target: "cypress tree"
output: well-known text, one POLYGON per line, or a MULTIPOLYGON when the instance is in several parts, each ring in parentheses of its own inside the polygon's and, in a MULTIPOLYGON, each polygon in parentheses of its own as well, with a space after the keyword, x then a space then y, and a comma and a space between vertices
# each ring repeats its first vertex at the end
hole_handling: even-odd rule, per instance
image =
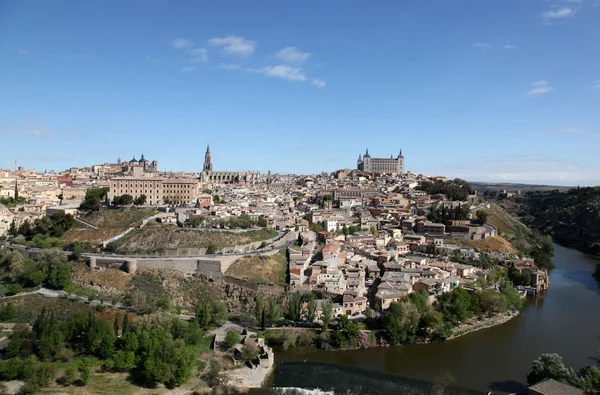
POLYGON ((119 337, 118 336, 119 326, 119 313, 115 314, 114 324, 113 325, 115 336, 119 337))
POLYGON ((125 314, 122 325, 122 334, 125 334, 130 329, 129 324, 128 315, 126 312, 125 314))

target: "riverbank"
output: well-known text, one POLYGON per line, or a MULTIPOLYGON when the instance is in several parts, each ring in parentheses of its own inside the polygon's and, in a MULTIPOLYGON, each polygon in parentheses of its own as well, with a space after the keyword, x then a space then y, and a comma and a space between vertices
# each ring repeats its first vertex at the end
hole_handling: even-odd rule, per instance
POLYGON ((462 325, 453 329, 452 335, 446 339, 446 341, 454 339, 480 330, 489 328, 503 324, 518 316, 521 312, 517 311, 516 312, 512 312, 484 319, 485 320, 479 320, 475 322, 462 325))

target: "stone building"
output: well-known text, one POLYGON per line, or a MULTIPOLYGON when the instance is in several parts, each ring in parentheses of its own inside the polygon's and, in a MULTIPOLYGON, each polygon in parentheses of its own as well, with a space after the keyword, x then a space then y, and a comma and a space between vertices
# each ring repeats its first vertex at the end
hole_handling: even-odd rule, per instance
POLYGON ((146 196, 146 204, 153 205, 162 204, 166 199, 173 204, 195 204, 199 194, 199 183, 198 179, 166 178, 134 177, 117 177, 109 180, 110 186, 108 197, 111 201, 115 196, 120 196, 126 194, 130 195, 135 199, 142 194, 146 196))
POLYGON ((359 155, 357 163, 357 169, 369 173, 404 174, 404 158, 400 149, 399 155, 395 158, 391 155, 390 158, 372 158, 367 149, 364 156, 359 155))
POLYGON ((213 171, 212 157, 209 146, 207 146, 203 168, 203 170, 200 176, 200 181, 204 183, 229 184, 253 184, 259 182, 259 175, 257 172, 245 171, 213 171))

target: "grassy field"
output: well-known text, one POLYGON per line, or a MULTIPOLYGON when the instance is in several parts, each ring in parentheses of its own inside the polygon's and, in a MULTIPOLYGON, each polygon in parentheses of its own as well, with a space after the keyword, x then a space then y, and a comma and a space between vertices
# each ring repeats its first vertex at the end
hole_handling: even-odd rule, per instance
POLYGON ((253 282, 260 283, 286 284, 287 270, 288 263, 285 250, 280 250, 277 254, 269 256, 248 256, 240 259, 231 265, 225 274, 229 276, 253 282))
POLYGON ((120 252, 144 251, 155 250, 159 248, 170 249, 193 247, 205 248, 211 245, 219 246, 219 248, 245 244, 258 241, 266 240, 276 236, 277 232, 269 229, 253 230, 241 233, 187 230, 180 229, 169 226, 154 225, 146 228, 134 230, 117 242, 117 251, 120 252))

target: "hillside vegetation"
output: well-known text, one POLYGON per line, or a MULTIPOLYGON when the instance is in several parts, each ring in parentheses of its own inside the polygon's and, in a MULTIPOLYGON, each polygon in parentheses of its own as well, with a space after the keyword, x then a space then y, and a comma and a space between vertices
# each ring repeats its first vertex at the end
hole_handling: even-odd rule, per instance
POLYGON ((100 245, 105 241, 110 239, 120 234, 129 228, 141 225, 142 221, 146 218, 150 217, 156 213, 155 209, 134 207, 116 209, 107 209, 100 211, 90 211, 81 216, 82 221, 98 227, 98 229, 88 227, 76 221, 77 227, 69 229, 62 237, 63 244, 67 244, 76 241, 81 243, 88 242, 94 245, 100 245))
POLYGON ((527 226, 514 217, 502 207, 495 203, 493 203, 490 208, 485 211, 488 213, 487 223, 493 226, 498 230, 500 234, 509 239, 526 236, 529 232, 527 226))
POLYGON ((551 236, 561 244, 579 249, 589 253, 600 254, 600 187, 589 187, 587 188, 575 188, 563 193, 558 190, 528 193, 516 199, 519 214, 523 217, 523 221, 530 226, 534 227, 551 236))
POLYGON ((125 228, 139 226, 145 218, 149 217, 157 213, 153 208, 127 207, 126 208, 112 209, 105 209, 101 211, 92 211, 80 216, 84 221, 100 228, 125 228))
POLYGON ((242 232, 212 231, 189 230, 176 228, 169 226, 151 226, 146 228, 134 230, 111 246, 114 251, 119 252, 156 251, 160 249, 176 249, 180 247, 187 248, 197 247, 200 248, 212 248, 216 250, 224 247, 228 247, 266 240, 277 236, 277 232, 273 230, 269 229, 254 230, 242 232))
MULTIPOLYGON (((493 203, 490 208, 483 210, 488 214, 486 222, 496 228, 500 236, 508 242, 521 256, 533 258, 538 266, 544 268, 553 268, 552 259, 554 252, 551 236, 541 234, 537 231, 533 231, 498 204, 493 203)), ((484 241, 482 247, 485 248, 485 243, 489 243, 492 241, 484 241)))
POLYGON ((270 256, 259 255, 247 256, 240 259, 230 266, 225 274, 229 276, 257 283, 286 284, 287 266, 288 262, 286 256, 285 250, 280 250, 278 253, 270 256))

